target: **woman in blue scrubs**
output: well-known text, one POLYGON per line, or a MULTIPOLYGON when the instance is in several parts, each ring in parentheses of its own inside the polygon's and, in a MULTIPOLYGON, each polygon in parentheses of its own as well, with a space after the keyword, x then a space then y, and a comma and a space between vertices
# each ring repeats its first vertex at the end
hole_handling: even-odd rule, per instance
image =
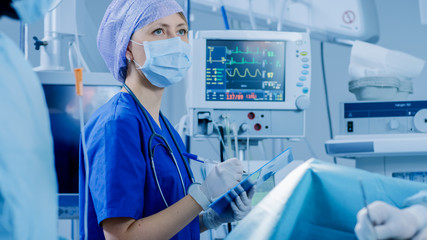
POLYGON ((124 88, 107 103, 95 112, 85 127, 85 137, 87 148, 87 160, 89 168, 85 169, 84 153, 80 152, 80 238, 97 239, 199 239, 201 231, 211 228, 216 228, 223 223, 242 219, 251 209, 251 194, 242 193, 231 205, 233 212, 221 217, 207 207, 213 200, 227 191, 241 180, 243 169, 238 159, 231 159, 217 165, 208 175, 203 184, 193 183, 191 170, 181 153, 186 147, 168 120, 159 112, 164 88, 182 80, 191 64, 190 50, 187 34, 188 28, 186 19, 180 6, 173 0, 113 0, 109 6, 103 19, 98 34, 98 48, 108 67, 116 79, 124 84, 124 88), (87 180, 89 188, 87 218, 88 232, 84 232, 85 186, 87 180), (87 170, 90 178, 84 177, 87 170))

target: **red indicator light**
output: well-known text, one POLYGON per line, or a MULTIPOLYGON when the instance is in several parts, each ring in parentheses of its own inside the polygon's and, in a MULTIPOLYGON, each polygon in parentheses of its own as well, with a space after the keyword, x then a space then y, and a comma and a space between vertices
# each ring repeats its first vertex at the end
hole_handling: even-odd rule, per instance
POLYGON ((248 117, 251 121, 252 120, 255 118, 255 113, 251 112, 248 113, 248 117))

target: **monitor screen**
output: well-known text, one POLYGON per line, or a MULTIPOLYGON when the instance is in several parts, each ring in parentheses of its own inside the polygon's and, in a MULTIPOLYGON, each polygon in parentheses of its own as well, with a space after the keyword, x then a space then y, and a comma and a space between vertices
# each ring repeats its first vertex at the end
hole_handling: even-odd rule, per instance
MULTIPOLYGON (((54 144, 55 166, 57 175, 59 193, 78 193, 79 165, 79 146, 80 134, 79 111, 79 106, 76 95, 74 85, 44 84, 43 87, 48 107, 52 133, 54 144)), ((120 90, 120 86, 85 86, 83 98, 84 117, 85 123, 89 118, 94 111, 105 103, 120 90)))
POLYGON ((269 41, 247 40, 207 40, 206 45, 206 101, 253 101, 276 102, 285 102, 285 41, 269 41))

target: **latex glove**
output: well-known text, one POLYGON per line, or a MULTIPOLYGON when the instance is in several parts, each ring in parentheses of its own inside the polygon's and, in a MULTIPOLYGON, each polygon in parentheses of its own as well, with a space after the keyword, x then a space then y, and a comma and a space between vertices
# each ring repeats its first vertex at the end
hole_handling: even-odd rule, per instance
POLYGON ((232 210, 231 212, 227 212, 221 215, 217 214, 213 209, 209 209, 202 214, 203 218, 203 222, 206 228, 210 229, 214 229, 218 228, 221 224, 230 222, 239 221, 243 219, 252 209, 252 202, 251 200, 253 196, 255 191, 255 187, 252 187, 248 193, 244 192, 242 193, 232 202, 230 204, 232 210))
POLYGON ((217 198, 225 193, 240 182, 242 180, 243 168, 241 162, 236 158, 232 158, 230 159, 218 164, 210 171, 205 180, 201 185, 200 188, 204 194, 208 197, 211 203, 217 198))
POLYGON ((207 210, 210 203, 228 191, 242 180, 243 168, 241 161, 236 158, 232 158, 230 159, 218 164, 210 171, 205 180, 202 184, 192 184, 188 190, 188 192, 203 209, 207 210))
POLYGON ((384 202, 377 201, 368 205, 369 212, 372 222, 369 219, 367 210, 364 208, 359 211, 357 215, 357 223, 355 229, 356 234, 359 240, 382 239, 387 239, 391 238, 400 239, 407 239, 413 237, 417 232, 420 229, 427 225, 427 208, 420 205, 416 205, 403 209, 399 209, 384 202))

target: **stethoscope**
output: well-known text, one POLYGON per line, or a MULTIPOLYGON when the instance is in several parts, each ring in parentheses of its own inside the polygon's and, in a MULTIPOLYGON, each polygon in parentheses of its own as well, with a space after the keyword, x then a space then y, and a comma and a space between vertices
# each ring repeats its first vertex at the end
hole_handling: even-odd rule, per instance
MULTIPOLYGON (((155 149, 159 146, 161 146, 167 149, 175 165, 179 175, 183 190, 184 196, 188 195, 187 194, 185 186, 180 169, 179 168, 176 159, 170 146, 165 138, 161 135, 156 132, 151 122, 148 114, 145 109, 129 87, 124 83, 123 86, 136 102, 142 111, 144 116, 149 124, 152 134, 149 139, 148 145, 150 162, 153 173, 157 187, 164 202, 167 208, 169 206, 164 195, 161 187, 158 180, 157 174, 155 169, 154 158, 155 149), (152 142, 155 137, 161 138, 166 145, 160 143, 152 147, 152 142)), ((188 175, 193 184, 195 182, 194 177, 190 168, 187 163, 171 130, 167 122, 164 118, 160 111, 160 117, 164 123, 183 161, 188 175)))

